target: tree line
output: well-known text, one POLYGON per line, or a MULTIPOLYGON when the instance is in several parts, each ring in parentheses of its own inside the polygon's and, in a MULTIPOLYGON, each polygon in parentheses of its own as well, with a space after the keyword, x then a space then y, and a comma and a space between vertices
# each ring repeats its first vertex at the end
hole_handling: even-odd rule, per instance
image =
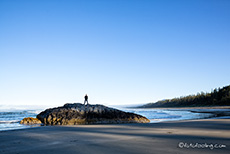
POLYGON ((211 93, 203 93, 205 92, 198 93, 195 95, 191 95, 183 97, 162 100, 155 103, 149 103, 142 106, 138 106, 141 108, 145 108, 164 107, 189 107, 216 106, 226 106, 230 105, 230 86, 225 86, 225 87, 212 90, 211 93))

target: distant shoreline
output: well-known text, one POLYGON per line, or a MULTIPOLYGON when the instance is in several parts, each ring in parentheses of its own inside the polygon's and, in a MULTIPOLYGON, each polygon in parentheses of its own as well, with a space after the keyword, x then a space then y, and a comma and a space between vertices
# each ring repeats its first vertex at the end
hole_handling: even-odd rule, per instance
POLYGON ((154 103, 148 103, 138 107, 141 108, 150 108, 157 107, 155 108, 166 107, 201 107, 224 106, 230 106, 230 85, 224 87, 212 90, 210 93, 206 93, 202 92, 196 94, 198 95, 191 95, 178 97, 171 99, 166 99, 158 101, 154 103))

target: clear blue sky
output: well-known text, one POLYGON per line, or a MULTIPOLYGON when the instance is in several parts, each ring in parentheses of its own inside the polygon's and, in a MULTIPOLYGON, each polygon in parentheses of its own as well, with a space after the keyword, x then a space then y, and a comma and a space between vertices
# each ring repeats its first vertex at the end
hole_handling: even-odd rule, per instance
POLYGON ((32 0, 0 0, 0 104, 23 105, 61 105, 67 102, 83 102, 83 98, 86 92, 89 96, 89 103, 94 104, 98 103, 108 105, 137 104, 152 102, 164 99, 188 95, 203 91, 208 93, 214 88, 222 87, 230 84, 230 0, 224 0, 108 0, 32 0))

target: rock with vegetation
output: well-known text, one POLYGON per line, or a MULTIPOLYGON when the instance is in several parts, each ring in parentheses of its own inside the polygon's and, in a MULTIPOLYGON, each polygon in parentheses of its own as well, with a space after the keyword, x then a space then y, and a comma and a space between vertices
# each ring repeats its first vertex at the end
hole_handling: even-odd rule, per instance
POLYGON ((117 109, 111 108, 101 105, 88 105, 86 106, 80 103, 76 103, 72 104, 65 104, 64 106, 55 108, 48 109, 44 111, 37 115, 37 118, 45 125, 68 125, 89 124, 102 124, 121 123, 146 123, 151 122, 146 117, 136 114, 122 111, 117 109))
POLYGON ((33 125, 37 124, 41 124, 41 121, 39 119, 30 117, 29 117, 22 119, 20 122, 20 124, 33 125))

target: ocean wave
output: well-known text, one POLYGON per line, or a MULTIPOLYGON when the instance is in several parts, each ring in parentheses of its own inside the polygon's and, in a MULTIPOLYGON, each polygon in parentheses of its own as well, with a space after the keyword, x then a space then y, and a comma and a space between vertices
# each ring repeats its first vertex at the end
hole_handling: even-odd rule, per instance
POLYGON ((26 111, 18 111, 12 112, 14 111, 11 112, 7 111, 5 112, 0 112, 0 115, 13 115, 26 114, 28 112, 26 111))
POLYGON ((0 121, 0 124, 6 124, 19 123, 21 121, 15 120, 11 120, 9 121, 0 121))
POLYGON ((38 114, 43 111, 41 110, 30 110, 32 111, 26 111, 29 113, 38 115, 36 114, 38 114))
POLYGON ((40 113, 42 111, 38 110, 30 110, 26 111, 12 111, 8 112, 10 111, 0 112, 0 116, 15 115, 36 115, 40 113))

